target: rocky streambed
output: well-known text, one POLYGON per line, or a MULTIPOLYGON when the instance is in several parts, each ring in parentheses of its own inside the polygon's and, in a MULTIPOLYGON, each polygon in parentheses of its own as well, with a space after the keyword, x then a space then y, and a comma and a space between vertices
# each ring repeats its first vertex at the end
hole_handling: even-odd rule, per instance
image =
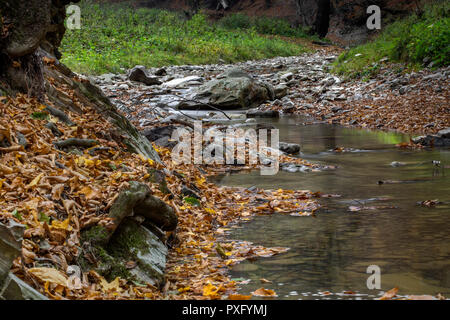
POLYGON ((391 130, 426 136, 416 139, 417 144, 441 146, 449 145, 448 136, 443 130, 450 126, 450 112, 448 107, 450 67, 434 70, 426 69, 416 72, 407 71, 403 66, 390 63, 387 58, 370 67, 381 69, 377 76, 371 79, 355 80, 346 80, 330 73, 330 65, 337 57, 340 51, 327 48, 294 57, 282 57, 257 61, 249 61, 232 65, 177 66, 147 69, 141 66, 128 71, 128 75, 106 74, 90 78, 105 91, 127 118, 142 130, 156 123, 171 123, 173 119, 186 119, 181 110, 214 110, 201 118, 207 121, 208 115, 218 122, 226 123, 228 119, 221 113, 216 112, 212 107, 224 110, 240 110, 247 115, 240 120, 251 122, 248 118, 257 117, 276 117, 283 114, 307 114, 313 119, 310 123, 318 122, 374 129, 391 130))

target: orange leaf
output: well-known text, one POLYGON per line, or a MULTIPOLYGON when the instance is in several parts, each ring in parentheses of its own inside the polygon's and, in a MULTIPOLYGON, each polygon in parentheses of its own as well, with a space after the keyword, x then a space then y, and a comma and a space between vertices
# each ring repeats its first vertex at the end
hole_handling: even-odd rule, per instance
POLYGON ((261 288, 253 292, 252 291, 252 295, 256 296, 267 297, 277 297, 277 295, 275 291, 269 289, 261 288))
POLYGON ((247 295, 233 294, 235 295, 230 295, 228 296, 228 300, 250 300, 252 296, 253 295, 247 295))
POLYGON ((381 300, 389 300, 396 296, 397 293, 399 289, 396 287, 386 292, 380 299, 381 300))

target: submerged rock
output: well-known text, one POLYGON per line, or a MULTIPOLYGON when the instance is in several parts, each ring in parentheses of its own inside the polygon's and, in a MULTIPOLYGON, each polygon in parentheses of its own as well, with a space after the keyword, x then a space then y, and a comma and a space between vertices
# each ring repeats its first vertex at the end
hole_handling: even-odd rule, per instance
POLYGON ((299 153, 301 148, 300 145, 297 144, 280 142, 279 145, 279 149, 284 152, 288 154, 295 154, 299 153))

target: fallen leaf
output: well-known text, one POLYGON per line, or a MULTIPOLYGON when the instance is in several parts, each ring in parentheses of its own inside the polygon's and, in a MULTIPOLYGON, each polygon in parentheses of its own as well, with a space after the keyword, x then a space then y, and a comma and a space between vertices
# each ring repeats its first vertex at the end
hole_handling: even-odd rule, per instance
POLYGON ((384 293, 384 295, 379 299, 382 300, 389 300, 396 296, 397 292, 398 292, 399 288, 396 287, 384 293))
POLYGON ((28 269, 28 272, 35 276, 36 277, 43 282, 48 282, 46 281, 60 285, 64 287, 67 287, 67 279, 65 275, 61 272, 56 269, 52 268, 42 267, 38 267, 40 268, 34 268, 28 269))
POLYGON ((269 289, 261 288, 259 289, 258 289, 253 292, 252 291, 252 295, 256 296, 265 297, 277 297, 277 295, 275 291, 269 289))
POLYGON ((264 278, 261 278, 260 281, 262 283, 266 283, 264 284, 271 283, 273 282, 264 278))
POLYGON ((119 292, 122 290, 120 287, 119 277, 118 277, 113 280, 113 281, 109 283, 103 278, 100 279, 100 283, 101 287, 104 292, 114 291, 119 292))

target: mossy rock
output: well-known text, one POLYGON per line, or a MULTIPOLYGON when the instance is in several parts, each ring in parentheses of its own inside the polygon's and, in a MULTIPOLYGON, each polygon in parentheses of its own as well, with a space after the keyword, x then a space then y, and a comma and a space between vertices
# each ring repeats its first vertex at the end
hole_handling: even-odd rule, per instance
POLYGON ((107 233, 103 227, 96 226, 84 232, 82 236, 82 244, 89 242, 88 248, 97 260, 97 264, 93 265, 82 255, 79 256, 78 263, 83 270, 86 271, 93 269, 110 281, 118 277, 135 283, 144 285, 148 283, 152 285, 159 286, 164 283, 164 273, 166 261, 167 249, 157 236, 132 218, 125 218, 115 232, 105 248, 97 244, 102 242, 107 233), (127 270, 127 264, 130 260, 136 262, 136 267, 127 270))

